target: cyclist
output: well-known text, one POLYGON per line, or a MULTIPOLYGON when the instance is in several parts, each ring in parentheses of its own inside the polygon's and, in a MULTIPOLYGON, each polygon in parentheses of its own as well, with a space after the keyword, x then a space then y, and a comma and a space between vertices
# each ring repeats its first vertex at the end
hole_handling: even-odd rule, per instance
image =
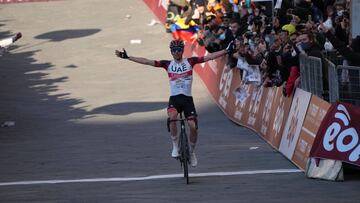
POLYGON ((197 164, 197 159, 194 151, 197 140, 198 133, 197 130, 197 116, 192 96, 191 90, 192 82, 193 66, 197 64, 212 60, 233 51, 234 47, 233 43, 230 43, 226 49, 200 57, 183 58, 184 46, 184 42, 178 38, 170 42, 170 50, 174 60, 150 60, 145 58, 132 56, 128 56, 126 50, 121 51, 117 50, 115 52, 116 56, 141 64, 164 68, 167 71, 170 82, 170 88, 171 94, 169 100, 167 111, 170 120, 170 131, 173 147, 171 156, 175 158, 179 156, 178 149, 178 145, 177 126, 175 122, 171 122, 172 121, 177 119, 178 113, 183 111, 190 129, 190 163, 194 168, 197 164))

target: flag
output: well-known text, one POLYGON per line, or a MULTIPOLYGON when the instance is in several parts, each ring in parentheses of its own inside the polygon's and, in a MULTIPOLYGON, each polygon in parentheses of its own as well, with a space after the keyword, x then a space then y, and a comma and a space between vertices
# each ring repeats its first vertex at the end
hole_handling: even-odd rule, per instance
POLYGON ((185 19, 181 18, 178 18, 175 23, 170 26, 170 28, 173 38, 178 39, 182 39, 183 41, 190 42, 195 42, 196 40, 196 33, 198 32, 199 28, 197 24, 193 21, 192 20, 189 24, 185 24, 185 19))

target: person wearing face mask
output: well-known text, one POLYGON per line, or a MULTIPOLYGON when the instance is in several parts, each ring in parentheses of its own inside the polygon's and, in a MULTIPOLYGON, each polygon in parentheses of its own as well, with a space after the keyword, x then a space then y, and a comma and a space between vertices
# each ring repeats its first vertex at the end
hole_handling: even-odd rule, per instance
POLYGON ((328 70, 326 64, 326 62, 321 51, 321 49, 320 45, 316 42, 315 37, 315 36, 312 32, 308 32, 306 33, 302 33, 298 38, 298 42, 296 45, 296 49, 297 53, 302 53, 308 55, 306 56, 311 56, 316 57, 321 59, 322 63, 322 68, 323 88, 323 93, 322 97, 323 99, 328 101, 329 100, 329 96, 328 89, 329 91, 328 78, 328 70))
POLYGON ((315 40, 315 36, 313 33, 309 32, 305 33, 303 33, 299 35, 297 40, 298 42, 296 45, 298 52, 304 53, 305 54, 309 56, 313 56, 315 57, 322 58, 321 48, 317 43, 315 40))

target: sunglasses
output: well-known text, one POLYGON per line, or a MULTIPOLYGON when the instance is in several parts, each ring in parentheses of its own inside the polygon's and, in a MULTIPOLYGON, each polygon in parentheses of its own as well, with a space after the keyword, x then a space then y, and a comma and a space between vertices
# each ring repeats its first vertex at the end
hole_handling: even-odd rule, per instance
POLYGON ((171 48, 171 52, 182 52, 183 50, 183 48, 177 47, 173 48, 171 48))

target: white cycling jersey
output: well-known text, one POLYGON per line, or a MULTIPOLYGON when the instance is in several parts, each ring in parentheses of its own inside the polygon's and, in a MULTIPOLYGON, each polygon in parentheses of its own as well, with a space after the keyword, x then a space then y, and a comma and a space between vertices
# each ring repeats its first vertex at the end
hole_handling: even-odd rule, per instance
POLYGON ((170 83, 170 95, 173 96, 181 94, 183 94, 187 96, 192 96, 191 90, 193 77, 193 67, 195 64, 204 62, 204 57, 194 57, 190 58, 185 58, 180 62, 179 63, 174 60, 168 61, 167 60, 155 61, 155 66, 158 67, 163 67, 168 73, 168 75, 170 83))

